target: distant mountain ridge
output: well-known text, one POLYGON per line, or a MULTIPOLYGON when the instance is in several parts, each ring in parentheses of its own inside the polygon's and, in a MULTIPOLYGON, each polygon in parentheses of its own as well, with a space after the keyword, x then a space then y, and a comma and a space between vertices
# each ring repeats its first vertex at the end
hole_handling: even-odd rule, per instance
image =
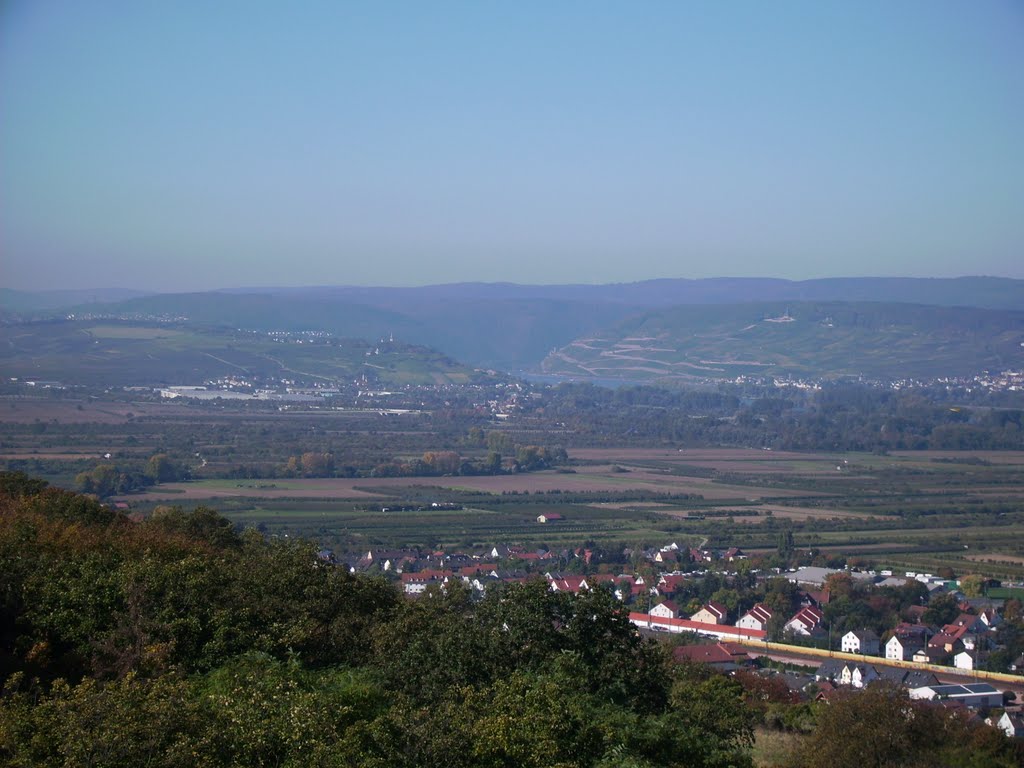
POLYGON ((995 310, 1024 310, 1024 280, 988 277, 952 278, 831 278, 801 281, 767 278, 658 279, 632 283, 597 285, 530 285, 507 283, 461 283, 416 287, 315 286, 300 288, 241 288, 212 292, 136 296, 105 303, 93 303, 24 310, 25 292, 0 292, 0 307, 14 313, 31 311, 36 316, 60 313, 182 317, 205 326, 262 330, 324 330, 348 338, 377 339, 393 334, 398 339, 431 347, 468 364, 511 371, 536 370, 551 351, 651 311, 679 306, 740 305, 761 302, 893 302, 952 307, 971 307, 995 310))
POLYGON ((88 304, 116 302, 151 295, 156 292, 120 288, 76 289, 38 291, 26 291, 4 288, 0 288, 0 309, 15 312, 63 309, 88 304))
POLYGON ((628 283, 539 285, 510 283, 455 283, 406 288, 337 286, 286 288, 242 288, 225 291, 231 293, 267 293, 283 295, 314 295, 375 303, 393 301, 476 298, 489 300, 528 299, 611 302, 641 306, 664 306, 682 304, 744 303, 750 301, 860 301, 899 302, 953 306, 972 306, 994 309, 1024 309, 1024 280, 981 276, 966 276, 954 278, 826 278, 797 281, 775 278, 662 278, 628 283))

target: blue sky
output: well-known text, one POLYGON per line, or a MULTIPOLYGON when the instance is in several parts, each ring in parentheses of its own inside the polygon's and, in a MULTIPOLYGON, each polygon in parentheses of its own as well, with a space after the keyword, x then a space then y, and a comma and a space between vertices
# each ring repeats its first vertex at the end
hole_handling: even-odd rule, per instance
POLYGON ((0 6, 0 285, 26 289, 115 286, 176 290, 252 285, 411 285, 475 280, 529 283, 618 282, 660 277, 904 275, 935 276, 982 274, 1024 277, 1024 5, 1012 0, 825 3, 549 2, 92 2, 8 0, 0 6))

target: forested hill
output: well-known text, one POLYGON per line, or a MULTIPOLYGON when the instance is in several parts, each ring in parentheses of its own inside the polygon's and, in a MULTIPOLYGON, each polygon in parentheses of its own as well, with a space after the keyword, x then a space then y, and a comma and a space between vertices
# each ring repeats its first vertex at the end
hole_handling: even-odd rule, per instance
MULTIPOLYGON (((663 645, 641 639, 611 591, 600 589, 577 596, 551 592, 544 581, 510 585, 477 601, 455 584, 411 602, 382 580, 352 575, 319 559, 312 543, 282 539, 266 540, 253 529, 240 534, 213 510, 159 509, 147 520, 131 520, 85 497, 52 488, 18 473, 0 473, 0 763, 6 766, 174 767, 281 766, 285 768, 490 768, 751 767, 753 726, 767 717, 767 689, 689 665, 671 665, 663 645)), ((795 742, 785 764, 798 768, 845 768, 866 743, 885 741, 884 765, 1015 765, 1012 743, 994 729, 973 726, 954 712, 911 703, 904 693, 885 688, 815 707, 778 698, 774 718, 812 731, 795 742)))
POLYGON ((582 337, 549 355, 542 366, 546 372, 577 376, 620 377, 633 380, 715 378, 730 379, 740 375, 819 378, 856 377, 885 380, 971 376, 986 370, 999 371, 1024 367, 1024 312, 890 303, 807 302, 675 307, 646 313, 624 321, 610 329, 582 337))
POLYGON ((0 366, 8 376, 91 386, 158 386, 191 385, 229 377, 242 378, 256 386, 272 386, 285 380, 306 386, 362 379, 391 387, 407 384, 460 384, 481 378, 480 374, 429 348, 385 340, 366 341, 324 335, 272 334, 204 326, 196 323, 68 320, 54 320, 0 325, 0 366))
POLYGON ((342 337, 372 340, 393 335, 401 341, 433 347, 464 363, 508 370, 535 369, 553 348, 560 348, 581 337, 603 331, 627 319, 664 308, 685 305, 747 304, 753 302, 892 302, 1024 311, 1024 281, 999 278, 966 277, 951 279, 890 278, 847 278, 795 281, 762 278, 670 279, 606 285, 532 285, 467 283, 409 288, 361 287, 255 288, 213 292, 153 295, 117 300, 99 291, 92 298, 70 293, 59 307, 60 295, 0 291, 0 307, 27 317, 52 316, 56 313, 185 318, 190 322, 261 331, 326 331, 342 337))

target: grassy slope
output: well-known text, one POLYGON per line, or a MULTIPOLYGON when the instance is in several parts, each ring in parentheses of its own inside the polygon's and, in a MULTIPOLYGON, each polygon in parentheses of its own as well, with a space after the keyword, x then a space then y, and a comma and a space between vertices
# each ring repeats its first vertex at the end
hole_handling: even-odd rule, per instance
POLYGON ((170 385, 193 384, 231 374, 299 378, 306 380, 349 380, 363 373, 372 373, 385 384, 456 382, 466 381, 472 372, 435 351, 400 344, 372 346, 359 341, 339 341, 337 345, 275 342, 265 335, 200 329, 183 325, 151 325, 131 323, 100 323, 62 321, 0 326, 0 366, 8 376, 94 385, 170 385), (380 354, 365 354, 379 348, 380 354))
POLYGON ((985 369, 1000 370, 1024 365, 1024 312, 1016 312, 914 305, 830 302, 677 307, 633 318, 600 335, 574 342, 549 356, 544 368, 552 373, 640 378, 703 376, 732 377, 737 375, 864 376, 875 378, 924 377, 973 374, 985 369), (793 321, 778 321, 788 315, 793 321))

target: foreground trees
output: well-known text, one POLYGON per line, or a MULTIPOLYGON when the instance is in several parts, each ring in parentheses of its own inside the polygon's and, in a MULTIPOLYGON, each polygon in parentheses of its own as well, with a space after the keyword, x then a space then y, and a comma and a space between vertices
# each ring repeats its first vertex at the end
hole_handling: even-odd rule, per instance
POLYGON ((885 684, 875 684, 862 691, 851 692, 836 698, 819 712, 818 725, 805 744, 797 764, 811 768, 926 768, 933 766, 971 766, 995 768, 1014 768, 1022 756, 1002 734, 994 729, 970 723, 968 713, 910 700, 905 690, 885 684))
POLYGON ((661 646, 641 640, 610 592, 598 591, 577 598, 549 592, 544 582, 510 586, 477 602, 457 586, 408 603, 386 582, 354 576, 319 561, 310 543, 266 540, 251 530, 239 535, 213 510, 164 509, 138 524, 80 495, 40 488, 25 478, 3 476, 0 488, 0 764, 19 766, 243 765, 326 766, 548 766, 637 765, 740 766, 749 764, 750 721, 735 687, 724 678, 693 678, 670 668, 661 646))
MULTIPOLYGON (((496 589, 479 602, 458 586, 409 602, 385 582, 347 574, 318 560, 310 543, 265 540, 253 530, 238 534, 213 510, 166 509, 137 524, 83 496, 41 487, 27 478, 0 474, 0 764, 15 766, 322 766, 464 768, 750 767, 754 721, 764 718, 741 681, 686 665, 670 665, 663 646, 641 639, 610 592, 598 590, 576 597, 551 592, 541 581, 496 589)), ((820 711, 821 722, 805 753, 793 754, 794 765, 841 765, 842 750, 859 753, 862 743, 885 744, 882 755, 916 756, 926 731, 950 734, 937 742, 942 765, 1005 765, 1006 741, 993 731, 970 742, 989 762, 960 762, 957 732, 947 722, 903 717, 905 700, 872 695, 820 711)))

